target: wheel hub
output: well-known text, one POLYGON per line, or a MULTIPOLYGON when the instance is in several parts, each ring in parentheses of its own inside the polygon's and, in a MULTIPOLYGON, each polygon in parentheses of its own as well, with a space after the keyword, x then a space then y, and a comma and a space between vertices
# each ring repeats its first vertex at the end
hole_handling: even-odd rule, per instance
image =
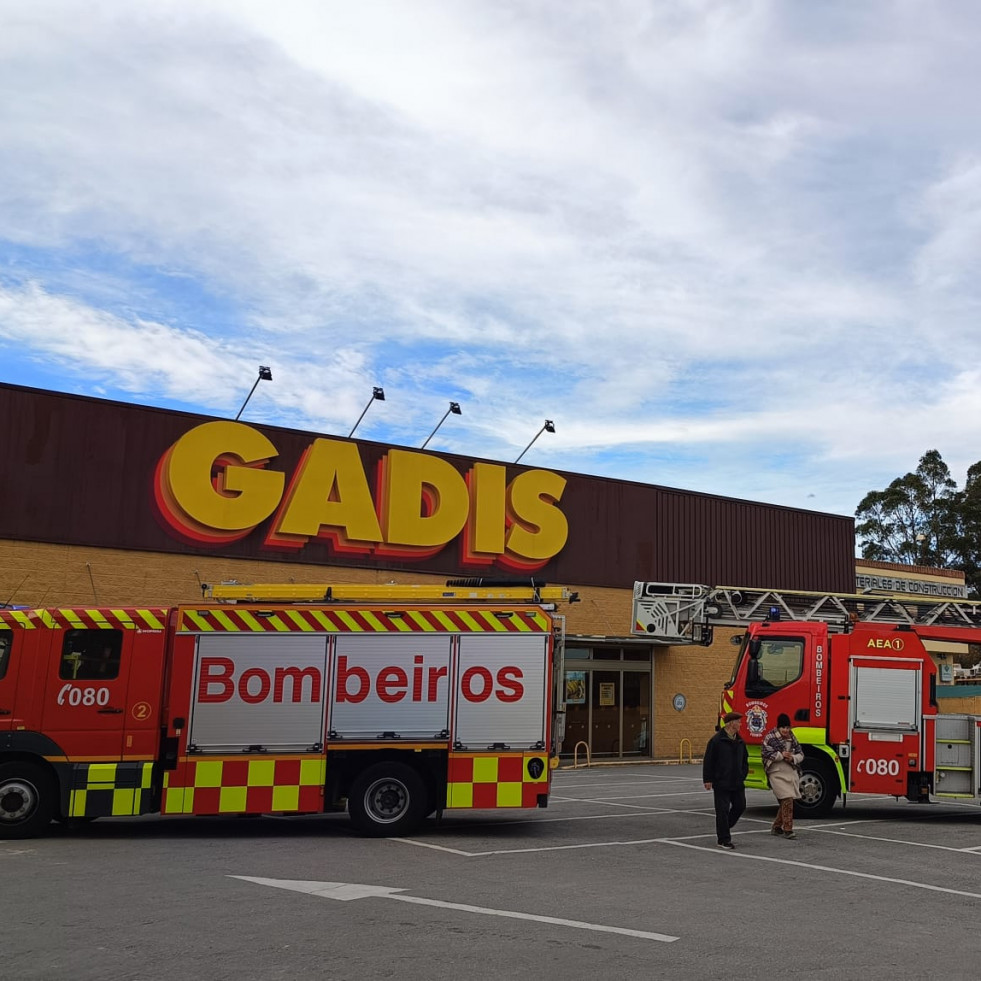
POLYGON ((36 804, 37 798, 33 787, 28 784, 18 781, 12 781, 0 788, 0 822, 12 822, 19 821, 30 813, 36 804))
POLYGON ((366 796, 369 804, 369 809, 378 820, 388 822, 396 820, 404 812, 408 798, 405 788, 400 784, 385 780, 370 787, 366 796))
POLYGON ((823 785, 820 779, 813 774, 808 773, 802 776, 800 782, 800 787, 801 799, 804 804, 812 805, 817 802, 821 798, 823 791, 823 785))

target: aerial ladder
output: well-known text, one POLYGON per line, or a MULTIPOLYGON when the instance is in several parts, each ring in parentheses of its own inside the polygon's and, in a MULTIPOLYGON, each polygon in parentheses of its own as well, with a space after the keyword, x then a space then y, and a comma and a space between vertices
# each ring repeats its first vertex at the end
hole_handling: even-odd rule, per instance
POLYGON ((766 588, 638 581, 634 583, 632 633, 662 644, 677 645, 693 644, 708 646, 713 642, 713 626, 741 627, 753 622, 782 620, 827 622, 830 633, 848 632, 855 623, 897 624, 936 629, 938 637, 947 628, 981 628, 981 601, 919 595, 801 591, 766 588))

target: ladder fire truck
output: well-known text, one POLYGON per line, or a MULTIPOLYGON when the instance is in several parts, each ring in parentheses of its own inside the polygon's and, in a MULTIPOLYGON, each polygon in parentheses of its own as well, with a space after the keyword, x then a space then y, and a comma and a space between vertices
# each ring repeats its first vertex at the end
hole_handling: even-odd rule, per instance
POLYGON ((576 601, 578 595, 531 581, 521 586, 477 579, 432 586, 287 585, 203 587, 202 603, 171 608, 57 609, 0 609, 0 838, 30 838, 55 819, 71 823, 103 816, 310 814, 346 808, 356 828, 368 835, 401 836, 447 808, 545 808, 562 728, 561 674, 563 619, 556 611, 557 600, 576 601))
POLYGON ((760 753, 761 740, 782 712, 790 717, 805 754, 797 810, 803 816, 823 817, 847 794, 888 795, 916 802, 981 802, 981 717, 938 713, 937 666, 923 642, 981 644, 981 602, 906 595, 836 594, 669 583, 635 582, 632 632, 666 644, 711 644, 716 626, 746 628, 732 639, 741 646, 729 679, 723 686, 719 716, 734 710, 744 715, 743 734, 751 758, 747 788, 767 789, 760 753))

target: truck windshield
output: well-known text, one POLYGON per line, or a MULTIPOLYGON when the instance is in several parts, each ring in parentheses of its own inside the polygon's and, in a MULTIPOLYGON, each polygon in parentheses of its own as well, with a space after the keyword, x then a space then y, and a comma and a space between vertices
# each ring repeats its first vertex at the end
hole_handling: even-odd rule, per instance
POLYGON ((752 697, 764 697, 797 680, 802 674, 804 651, 804 641, 800 638, 777 638, 767 637, 757 639, 759 645, 758 652, 749 660, 746 681, 746 695, 752 697))
POLYGON ((733 665, 729 679, 724 686, 728 688, 733 686, 739 674, 739 669, 747 648, 749 640, 749 634, 744 634, 742 640, 740 647, 733 665))

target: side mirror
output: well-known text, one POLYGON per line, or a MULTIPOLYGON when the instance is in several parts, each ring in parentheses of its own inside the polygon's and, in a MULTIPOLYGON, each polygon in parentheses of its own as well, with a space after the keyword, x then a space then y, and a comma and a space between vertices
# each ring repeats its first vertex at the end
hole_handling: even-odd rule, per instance
POLYGON ((761 646, 761 642, 759 638, 755 638, 750 641, 748 647, 749 657, 754 660, 758 660, 760 656, 761 646))

